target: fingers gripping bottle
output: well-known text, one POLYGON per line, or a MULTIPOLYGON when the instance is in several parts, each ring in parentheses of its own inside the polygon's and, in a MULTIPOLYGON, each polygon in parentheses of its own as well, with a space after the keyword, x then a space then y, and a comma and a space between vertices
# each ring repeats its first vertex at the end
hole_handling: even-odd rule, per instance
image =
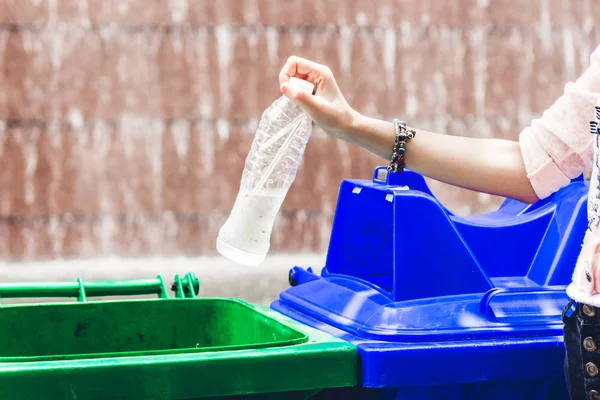
MULTIPOLYGON (((249 153, 246 159, 239 192, 229 218, 220 230, 217 240, 216 247, 220 254, 238 263, 253 266, 259 265, 265 258, 269 250, 271 233, 275 218, 286 195, 294 180, 312 129, 311 119, 286 96, 282 96, 264 111, 249 153)), ((315 86, 307 81, 296 78, 290 78, 289 85, 312 94, 315 86)))

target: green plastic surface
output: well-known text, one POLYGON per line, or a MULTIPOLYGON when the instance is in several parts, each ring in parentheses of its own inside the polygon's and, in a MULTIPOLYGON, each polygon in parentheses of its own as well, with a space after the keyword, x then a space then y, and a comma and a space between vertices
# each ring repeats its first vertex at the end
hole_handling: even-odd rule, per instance
MULTIPOLYGON (((352 386, 356 385, 357 359, 355 347, 344 341, 294 321, 266 307, 259 307, 234 299, 194 299, 198 286, 192 274, 187 280, 177 279, 173 286, 177 298, 168 298, 163 281, 159 276, 152 286, 149 281, 137 281, 163 299, 105 301, 91 302, 79 293, 68 291, 63 283, 0 285, 0 297, 56 295, 49 287, 62 288, 63 295, 77 298, 80 302, 24 305, 5 305, 0 307, 0 390, 4 399, 189 399, 249 396, 253 398, 287 398, 292 394, 298 398, 306 398, 322 389, 352 386)), ((80 283, 79 287, 97 288, 86 295, 106 295, 105 287, 120 287, 110 293, 140 294, 144 290, 136 290, 133 281, 109 281, 101 283, 80 283)))
POLYGON ((231 350, 249 348, 275 347, 302 343, 308 341, 307 335, 255 310, 249 305, 236 299, 183 299, 175 301, 151 300, 138 300, 73 304, 51 304, 5 307, 0 308, 0 362, 103 357, 121 357, 125 356, 231 350))

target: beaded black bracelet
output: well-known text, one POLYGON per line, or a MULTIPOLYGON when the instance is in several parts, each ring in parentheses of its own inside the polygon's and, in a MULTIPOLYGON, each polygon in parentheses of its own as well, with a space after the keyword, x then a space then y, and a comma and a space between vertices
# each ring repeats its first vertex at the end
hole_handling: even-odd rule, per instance
POLYGON ((416 131, 407 129, 405 122, 398 119, 393 120, 395 131, 395 142, 390 162, 387 168, 388 172, 403 172, 405 166, 404 163, 404 154, 406 150, 405 146, 408 141, 416 136, 416 131))

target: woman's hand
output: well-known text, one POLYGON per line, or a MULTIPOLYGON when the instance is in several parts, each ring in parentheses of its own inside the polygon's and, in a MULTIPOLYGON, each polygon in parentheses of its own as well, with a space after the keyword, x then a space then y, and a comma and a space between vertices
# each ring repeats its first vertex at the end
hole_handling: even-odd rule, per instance
MULTIPOLYGON (((405 164, 407 168, 430 178, 472 190, 518 199, 525 202, 533 202, 538 199, 529 181, 521 152, 519 142, 497 139, 478 139, 438 134, 416 129, 417 135, 406 144, 405 164)), ((366 117, 353 110, 344 98, 329 68, 311 61, 296 57, 291 57, 281 71, 279 78, 282 92, 309 114, 316 123, 332 136, 360 146, 388 160, 395 146, 395 130, 392 122, 366 117), (316 90, 314 95, 299 91, 287 83, 292 76, 307 80, 315 85, 316 90)))
POLYGON ((279 75, 280 90, 302 109, 320 126, 331 136, 339 139, 348 140, 353 125, 359 114, 350 107, 341 92, 330 69, 326 66, 301 58, 293 56, 287 60, 279 75), (295 77, 306 80, 315 85, 315 94, 313 95, 298 90, 287 83, 291 77, 295 77))

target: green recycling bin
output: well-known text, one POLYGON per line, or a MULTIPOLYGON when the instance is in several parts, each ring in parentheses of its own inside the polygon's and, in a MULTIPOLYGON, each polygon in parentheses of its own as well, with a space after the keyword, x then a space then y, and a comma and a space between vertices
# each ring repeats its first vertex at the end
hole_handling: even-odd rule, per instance
POLYGON ((0 305, 0 391, 3 399, 187 399, 214 398, 308 398, 324 389, 356 386, 357 368, 356 348, 351 344, 292 320, 272 310, 229 298, 196 298, 199 288, 198 279, 191 272, 184 277, 176 276, 171 288, 176 297, 169 297, 167 287, 160 275, 155 279, 124 281, 57 283, 0 284, 0 299, 19 297, 75 297, 78 302, 0 305), (152 294, 158 294, 158 299, 118 299, 87 301, 89 297, 152 294))

